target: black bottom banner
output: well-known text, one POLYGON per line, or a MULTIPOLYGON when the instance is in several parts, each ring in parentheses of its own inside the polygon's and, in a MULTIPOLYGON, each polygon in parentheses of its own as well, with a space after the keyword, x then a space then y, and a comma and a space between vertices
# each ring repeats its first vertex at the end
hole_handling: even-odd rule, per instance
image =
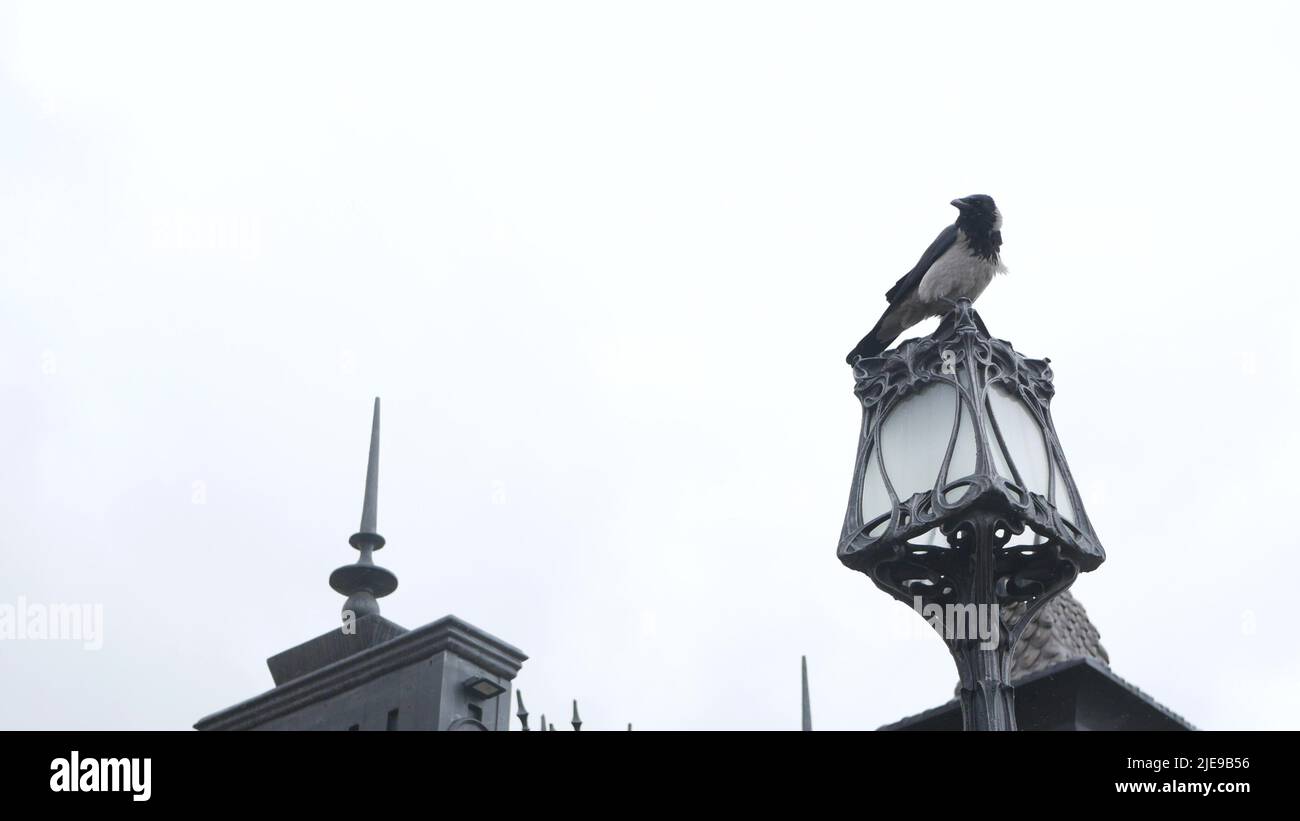
POLYGON ((20 732, 3 734, 1 752, 7 797, 70 809, 120 808, 321 807, 334 810, 357 805, 382 814, 436 793, 440 809, 462 801, 479 811, 512 812, 586 805, 611 812, 631 801, 638 812, 662 802, 666 807, 715 803, 730 809, 786 797, 816 806, 879 792, 881 799, 920 803, 986 801, 989 810, 1026 801, 1119 802, 1200 799, 1205 807, 1229 808, 1251 799, 1287 800, 1294 788, 1291 772, 1297 735, 1290 733, 775 733, 649 732, 519 733, 373 733, 20 732))

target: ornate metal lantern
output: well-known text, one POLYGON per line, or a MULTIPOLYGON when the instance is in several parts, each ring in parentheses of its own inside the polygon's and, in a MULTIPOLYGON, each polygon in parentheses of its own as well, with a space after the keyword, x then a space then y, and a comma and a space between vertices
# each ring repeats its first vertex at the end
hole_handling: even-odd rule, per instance
POLYGON ((847 567, 866 573, 879 588, 920 611, 941 631, 958 667, 965 729, 1015 730, 1014 693, 1008 680, 1013 645, 1043 605, 1073 582, 1079 572, 1096 569, 1105 555, 1088 519, 1053 426, 1048 404, 1054 393, 1049 360, 1026 359, 1005 341, 992 338, 967 300, 959 300, 931 336, 908 340, 882 356, 860 359, 855 365, 856 392, 864 411, 853 485, 837 555, 847 567), (944 613, 988 620, 993 635, 962 629, 962 625, 930 618, 944 613))

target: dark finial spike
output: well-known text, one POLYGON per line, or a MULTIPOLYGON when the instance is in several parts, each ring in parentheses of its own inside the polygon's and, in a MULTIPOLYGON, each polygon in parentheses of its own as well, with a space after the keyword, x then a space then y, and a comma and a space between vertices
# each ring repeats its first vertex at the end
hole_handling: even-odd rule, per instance
POLYGON ((632 723, 629 722, 627 726, 627 730, 631 732, 633 728, 632 723))
POLYGON ((330 576, 330 585, 334 590, 347 597, 343 607, 343 621, 379 614, 378 599, 391 594, 398 586, 397 577, 390 571, 374 564, 373 553, 384 546, 385 540, 377 531, 377 501, 380 412, 380 399, 375 397, 361 526, 361 530, 349 537, 349 542, 359 553, 356 563, 336 569, 330 576))
POLYGON ((529 714, 524 705, 522 698, 522 691, 517 689, 516 693, 518 706, 517 716, 521 722, 522 731, 529 731, 528 722, 528 718, 529 714))
POLYGON ((545 714, 541 714, 540 731, 547 731, 547 724, 545 714))
POLYGON ((807 662, 806 656, 801 656, 802 680, 802 731, 812 731, 812 723, 807 662))
POLYGON ((553 724, 549 724, 548 730, 554 732, 555 728, 553 724))
POLYGON ((572 724, 574 731, 580 731, 581 729, 582 722, 579 715, 577 702, 575 698, 573 701, 573 713, 572 724))
POLYGON ((380 398, 375 397, 372 427, 367 468, 363 508, 359 533, 377 533, 377 506, 379 459, 380 417, 380 398))

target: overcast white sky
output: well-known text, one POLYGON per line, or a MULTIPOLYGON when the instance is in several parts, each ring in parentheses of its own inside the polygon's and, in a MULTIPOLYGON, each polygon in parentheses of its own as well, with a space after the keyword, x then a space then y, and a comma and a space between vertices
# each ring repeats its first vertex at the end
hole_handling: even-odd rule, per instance
POLYGON ((835 558, 861 418, 844 354, 879 315, 885 291, 954 215, 948 200, 979 191, 1000 202, 1009 275, 992 284, 978 306, 993 333, 1055 363, 1057 427, 1109 561, 1076 585, 1120 674, 1203 729, 1300 727, 1294 474, 1300 459, 1296 225, 1300 210, 1297 7, 1287 3, 956 3, 281 4, 5 4, 0 11, 0 601, 102 603, 104 648, 52 641, 0 642, 0 728, 178 728, 272 686, 264 658, 334 627, 342 599, 326 585, 358 523, 372 397, 384 398, 380 529, 390 543, 378 556, 402 581, 382 612, 410 628, 453 612, 530 654, 518 680, 530 710, 558 723, 576 697, 589 728, 797 728, 800 654, 808 654, 817 728, 872 728, 950 698, 956 671, 938 639, 899 636, 897 604, 835 558))

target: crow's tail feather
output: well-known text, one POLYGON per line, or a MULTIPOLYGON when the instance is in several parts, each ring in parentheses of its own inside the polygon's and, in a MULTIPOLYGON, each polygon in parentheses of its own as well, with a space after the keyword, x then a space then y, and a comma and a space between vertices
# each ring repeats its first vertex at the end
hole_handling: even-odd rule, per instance
POLYGON ((893 340, 878 341, 874 334, 867 334, 846 357, 846 363, 855 364, 860 358, 864 358, 877 356, 886 350, 893 340))
POLYGON ((898 338, 898 334, 891 334, 883 330, 885 319, 890 315, 886 309, 876 324, 858 344, 843 360, 851 365, 866 356, 879 356, 898 338))
POLYGON ((846 357, 846 362, 852 366, 860 358, 877 356, 885 351, 897 337, 897 333, 890 335, 881 331, 888 315, 887 310, 873 328, 846 357))

